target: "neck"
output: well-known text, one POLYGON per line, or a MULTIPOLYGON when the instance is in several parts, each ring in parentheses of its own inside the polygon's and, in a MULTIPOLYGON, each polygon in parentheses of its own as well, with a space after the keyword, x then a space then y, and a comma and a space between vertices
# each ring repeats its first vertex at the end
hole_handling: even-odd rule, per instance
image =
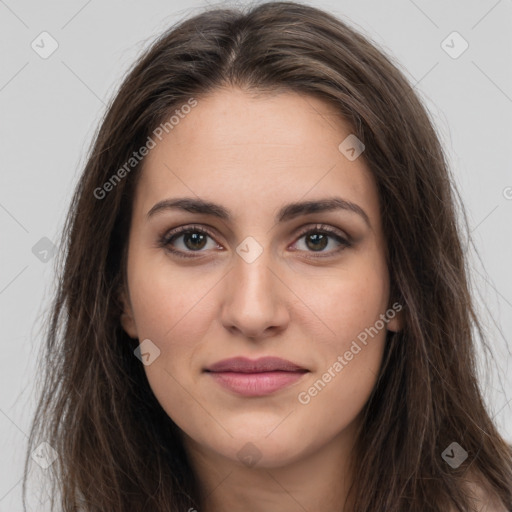
POLYGON ((184 442, 201 489, 200 508, 201 512, 220 512, 228 510, 251 512, 280 512, 284 510, 292 512, 303 512, 307 510, 346 512, 350 509, 345 503, 351 480, 350 462, 354 456, 353 451, 355 436, 355 422, 320 447, 309 447, 307 453, 297 454, 293 460, 281 465, 247 467, 237 460, 233 460, 197 444, 186 435, 184 442))

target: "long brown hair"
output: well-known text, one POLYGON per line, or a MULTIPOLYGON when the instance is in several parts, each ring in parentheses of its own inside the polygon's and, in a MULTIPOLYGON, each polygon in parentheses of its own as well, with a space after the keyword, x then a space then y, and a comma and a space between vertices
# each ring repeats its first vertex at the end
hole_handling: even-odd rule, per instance
POLYGON ((41 398, 33 421, 25 467, 24 497, 31 451, 45 440, 59 455, 50 469, 54 500, 62 511, 184 511, 198 506, 198 484, 182 445, 178 429, 154 397, 139 359, 133 355, 139 341, 129 338, 120 326, 120 292, 126 282, 126 252, 134 190, 144 159, 125 170, 120 179, 111 179, 177 107, 227 85, 255 92, 292 91, 316 96, 332 104, 351 125, 354 133, 365 145, 364 157, 378 186, 393 298, 404 306, 404 329, 388 338, 379 378, 364 411, 350 496, 355 511, 375 512, 473 510, 464 485, 470 473, 479 477, 512 510, 512 451, 499 434, 485 408, 476 377, 475 334, 483 336, 469 290, 466 258, 462 246, 461 229, 467 229, 457 214, 458 199, 443 151, 430 119, 419 98, 391 58, 343 22, 322 10, 293 2, 270 2, 244 9, 210 9, 169 29, 139 58, 106 111, 72 200, 63 233, 64 245, 57 267, 59 281, 48 323, 44 356, 40 359, 41 398), (468 459, 455 469, 442 458, 442 452, 455 441, 468 453, 468 459))

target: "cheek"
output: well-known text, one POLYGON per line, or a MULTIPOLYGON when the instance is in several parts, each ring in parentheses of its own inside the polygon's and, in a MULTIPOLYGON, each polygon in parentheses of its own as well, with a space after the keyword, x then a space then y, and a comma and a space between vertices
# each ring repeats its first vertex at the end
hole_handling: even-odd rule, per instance
POLYGON ((315 295, 316 301, 313 309, 322 320, 324 334, 315 337, 315 344, 318 357, 314 375, 299 391, 298 402, 314 416, 321 417, 335 430, 357 415, 368 399, 375 384, 381 363, 384 349, 387 329, 380 316, 386 313, 388 304, 389 282, 387 276, 387 268, 383 260, 375 259, 368 265, 362 258, 361 265, 352 267, 350 271, 338 273, 336 278, 326 279, 322 284, 322 292, 315 295))
POLYGON ((159 355, 151 364, 143 366, 151 389, 157 400, 170 417, 182 428, 190 428, 187 422, 193 417, 199 426, 204 411, 193 398, 195 394, 193 378, 197 369, 193 364, 195 360, 194 356, 208 337, 206 331, 211 324, 208 297, 204 294, 215 285, 214 279, 210 284, 207 276, 192 277, 184 272, 171 272, 169 263, 155 264, 137 268, 140 272, 134 271, 131 276, 130 290, 132 298, 132 304, 140 340, 149 339, 158 347, 159 355), (198 410, 193 409, 197 404, 198 410))
POLYGON ((166 254, 162 253, 153 258, 134 258, 130 278, 130 292, 139 338, 150 338, 163 349, 172 341, 179 340, 179 344, 186 346, 190 344, 191 340, 198 339, 206 323, 200 321, 207 314, 206 309, 208 302, 207 292, 214 287, 218 278, 210 273, 202 271, 198 268, 185 271, 176 270, 169 262, 166 254))
POLYGON ((338 316, 331 316, 336 336, 332 336, 318 349, 322 351, 316 370, 304 385, 297 389, 295 399, 299 409, 297 416, 305 426, 313 424, 317 425, 317 434, 300 431, 300 435, 304 436, 313 444, 318 441, 316 437, 324 439, 329 438, 344 430, 358 417, 368 400, 375 386, 382 360, 387 332, 385 327, 380 329, 375 328, 379 315, 384 312, 375 304, 360 308, 337 308, 338 316))
POLYGON ((322 332, 319 331, 315 343, 324 346, 327 353, 345 351, 353 340, 364 330, 374 325, 381 314, 385 313, 388 305, 389 284, 386 264, 381 260, 376 258, 369 260, 362 258, 356 264, 326 276, 313 286, 311 281, 300 282, 301 287, 297 289, 297 294, 302 297, 307 297, 307 303, 311 310, 312 316, 321 319, 322 332))
POLYGON ((143 366, 154 394, 167 411, 178 410, 182 407, 190 408, 190 397, 185 390, 190 389, 197 374, 197 363, 195 355, 210 338, 207 331, 211 327, 213 310, 210 296, 218 280, 218 275, 196 268, 190 268, 185 271, 174 268, 164 253, 152 257, 142 253, 134 255, 129 263, 130 293, 133 310, 140 342, 148 338, 158 348, 159 354, 152 364, 143 366))

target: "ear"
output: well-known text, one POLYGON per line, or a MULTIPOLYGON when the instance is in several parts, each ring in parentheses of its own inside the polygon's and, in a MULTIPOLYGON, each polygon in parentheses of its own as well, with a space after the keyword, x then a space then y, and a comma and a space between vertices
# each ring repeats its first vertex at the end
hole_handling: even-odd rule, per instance
POLYGON ((120 299, 122 306, 123 312, 121 313, 120 320, 121 325, 128 336, 134 339, 138 339, 138 335, 132 308, 129 300, 124 289, 120 294, 120 299))
POLYGON ((398 332, 402 330, 404 321, 404 314, 403 307, 400 303, 396 302, 388 309, 386 313, 389 319, 387 323, 387 329, 390 331, 398 332))

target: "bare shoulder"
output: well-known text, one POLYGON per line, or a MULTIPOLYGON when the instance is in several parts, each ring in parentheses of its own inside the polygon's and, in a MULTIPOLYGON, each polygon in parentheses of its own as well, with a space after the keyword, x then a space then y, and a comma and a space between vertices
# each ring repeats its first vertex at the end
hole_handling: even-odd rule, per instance
POLYGON ((480 512, 509 512, 490 485, 482 479, 477 479, 474 475, 465 483, 468 491, 475 501, 476 509, 480 512))

